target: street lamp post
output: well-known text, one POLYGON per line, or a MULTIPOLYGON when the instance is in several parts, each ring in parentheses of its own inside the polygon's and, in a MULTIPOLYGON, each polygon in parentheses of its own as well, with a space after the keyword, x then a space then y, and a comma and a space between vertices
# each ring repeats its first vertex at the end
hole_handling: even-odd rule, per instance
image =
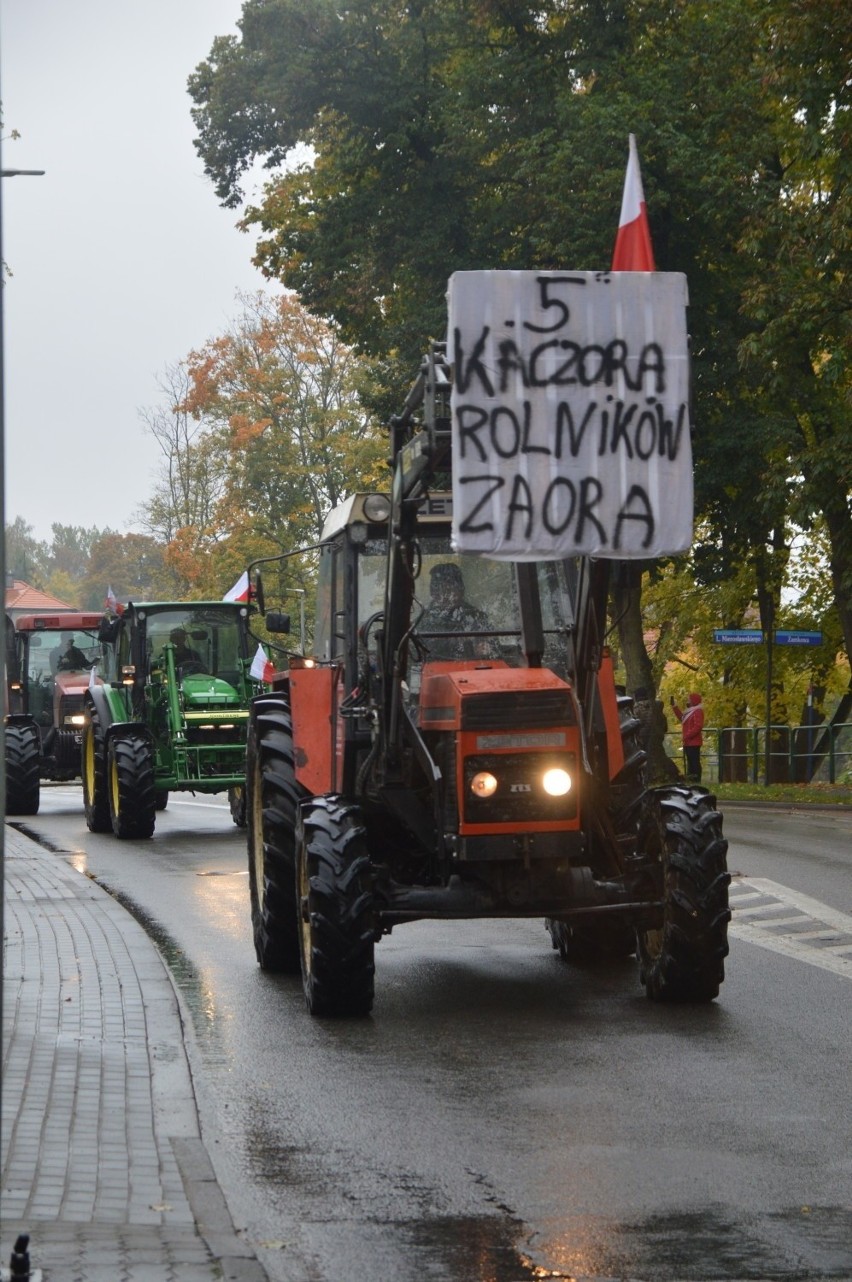
MULTIPOLYGON (((4 285, 0 275, 0 462, 5 461, 5 374, 3 309, 4 285)), ((5 821, 0 826, 0 938, 4 930, 4 899, 5 821)), ((3 568, 5 585, 5 515, 4 486, 0 483, 0 564, 3 568)), ((21 1269, 26 1268, 26 1274, 22 1271, 21 1276, 30 1277, 27 1249, 29 1235, 21 1235, 15 1245, 15 1249, 21 1269)), ((2 178, 20 176, 43 176, 44 170, 4 169, 0 168, 2 178)), ((5 820, 5 767, 0 769, 0 809, 5 820)), ((2 195, 0 195, 0 274, 4 268, 2 229, 2 195)), ((5 746, 4 723, 0 720, 0 752, 5 763, 5 746)), ((5 650, 1 672, 6 689, 5 650)), ((0 985, 0 1021, 3 1015, 2 998, 2 985, 0 985)), ((40 1278, 42 1272, 38 1270, 31 1276, 40 1278)))

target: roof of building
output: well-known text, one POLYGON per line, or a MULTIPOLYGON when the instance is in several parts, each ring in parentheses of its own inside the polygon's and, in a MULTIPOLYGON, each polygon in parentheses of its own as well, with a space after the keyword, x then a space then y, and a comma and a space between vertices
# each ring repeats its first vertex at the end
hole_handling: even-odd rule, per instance
POLYGON ((32 613, 45 610, 54 612, 75 611, 76 607, 36 588, 21 579, 14 578, 7 582, 5 592, 5 611, 15 617, 23 613, 32 613))

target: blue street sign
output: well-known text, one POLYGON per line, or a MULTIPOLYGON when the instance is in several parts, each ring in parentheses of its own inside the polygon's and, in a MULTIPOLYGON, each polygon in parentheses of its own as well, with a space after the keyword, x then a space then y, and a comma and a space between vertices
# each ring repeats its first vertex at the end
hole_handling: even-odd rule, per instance
POLYGON ((762 644, 765 637, 761 629, 731 629, 727 630, 715 630, 712 637, 716 643, 729 644, 762 644))
POLYGON ((782 645, 812 646, 821 645, 823 638, 822 631, 817 631, 777 630, 774 635, 775 644, 782 645))

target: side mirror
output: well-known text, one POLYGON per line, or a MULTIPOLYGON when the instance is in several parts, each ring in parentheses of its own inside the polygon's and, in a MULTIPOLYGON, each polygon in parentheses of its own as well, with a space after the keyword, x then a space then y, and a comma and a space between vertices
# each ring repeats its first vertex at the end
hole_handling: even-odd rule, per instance
POLYGON ((253 598, 256 603, 261 616, 265 615, 265 598, 261 574, 258 570, 256 577, 254 589, 250 593, 249 600, 253 598))
POLYGON ((267 630, 271 633, 289 633, 291 629, 291 622, 289 614, 274 611, 270 611, 265 617, 265 622, 267 630))

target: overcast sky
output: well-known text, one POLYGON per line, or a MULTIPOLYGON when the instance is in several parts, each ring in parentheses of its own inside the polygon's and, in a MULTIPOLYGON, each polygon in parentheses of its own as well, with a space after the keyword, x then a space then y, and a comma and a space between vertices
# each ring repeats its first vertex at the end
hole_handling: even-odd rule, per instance
POLYGON ((267 287, 250 262, 253 239, 235 229, 238 212, 221 209, 195 150, 186 79, 208 52, 215 35, 236 33, 242 0, 75 0, 0 0, 0 96, 3 108, 3 168, 44 169, 46 176, 2 178, 3 255, 13 274, 4 288, 6 441, 4 466, 6 522, 22 516, 39 539, 50 539, 52 522, 127 531, 139 527, 133 513, 151 492, 158 462, 156 444, 146 432, 139 411, 164 403, 156 382, 166 368, 224 330, 239 313, 236 292, 267 287), (13 129, 23 137, 9 142, 13 129))

